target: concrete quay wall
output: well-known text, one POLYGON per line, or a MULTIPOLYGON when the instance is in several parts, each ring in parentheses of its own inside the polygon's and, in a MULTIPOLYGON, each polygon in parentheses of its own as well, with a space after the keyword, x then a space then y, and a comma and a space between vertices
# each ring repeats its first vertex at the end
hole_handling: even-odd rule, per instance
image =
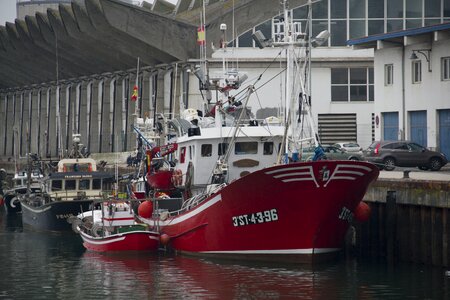
POLYGON ((450 266, 450 222, 449 218, 450 200, 450 180, 433 180, 430 172, 427 180, 380 178, 370 187, 364 199, 371 209, 371 216, 368 222, 360 224, 355 224, 352 238, 354 242, 351 248, 360 256, 385 259, 392 264, 400 261, 447 267, 450 266))

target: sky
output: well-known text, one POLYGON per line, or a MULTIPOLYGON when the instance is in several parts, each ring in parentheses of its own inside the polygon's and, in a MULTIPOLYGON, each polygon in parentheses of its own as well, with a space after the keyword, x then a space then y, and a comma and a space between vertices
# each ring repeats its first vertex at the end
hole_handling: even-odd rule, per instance
POLYGON ((6 22, 11 22, 13 23, 16 17, 16 0, 0 0, 0 26, 4 26, 6 22))

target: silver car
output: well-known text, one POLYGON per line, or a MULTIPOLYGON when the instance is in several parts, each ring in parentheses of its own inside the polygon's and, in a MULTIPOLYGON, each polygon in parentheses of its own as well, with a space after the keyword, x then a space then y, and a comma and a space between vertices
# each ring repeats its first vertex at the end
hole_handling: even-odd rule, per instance
POLYGON ((360 146, 360 145, 354 142, 339 142, 332 145, 335 147, 344 150, 348 152, 357 152, 361 154, 362 154, 363 149, 360 146))

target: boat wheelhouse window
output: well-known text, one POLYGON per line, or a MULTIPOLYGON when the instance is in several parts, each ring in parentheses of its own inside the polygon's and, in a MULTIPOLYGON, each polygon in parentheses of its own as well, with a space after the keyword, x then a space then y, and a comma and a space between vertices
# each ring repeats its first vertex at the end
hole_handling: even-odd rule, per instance
POLYGON ((274 146, 273 142, 264 142, 263 150, 263 154, 266 155, 271 155, 273 154, 274 146))
POLYGON ((76 180, 66 180, 65 183, 65 190, 75 190, 76 188, 76 180))
POLYGON ((196 154, 194 154, 195 148, 195 146, 189 146, 189 159, 192 160, 194 155, 196 154))
POLYGON ((227 152, 228 148, 228 143, 219 143, 218 146, 218 155, 223 155, 227 152))
POLYGON ((201 147, 201 156, 204 157, 210 157, 212 154, 212 144, 202 144, 201 147))
POLYGON ((100 190, 102 187, 101 179, 93 179, 92 184, 92 189, 96 190, 100 190))
POLYGON ((180 163, 185 163, 186 153, 186 147, 182 147, 180 150, 180 163))
POLYGON ((253 154, 257 154, 258 147, 258 143, 256 142, 237 142, 235 145, 235 154, 238 155, 253 154))
POLYGON ((58 191, 62 190, 62 180, 52 180, 51 185, 52 192, 53 191, 58 191))
POLYGON ((83 179, 79 181, 79 190, 89 190, 90 188, 90 180, 88 179, 83 179))

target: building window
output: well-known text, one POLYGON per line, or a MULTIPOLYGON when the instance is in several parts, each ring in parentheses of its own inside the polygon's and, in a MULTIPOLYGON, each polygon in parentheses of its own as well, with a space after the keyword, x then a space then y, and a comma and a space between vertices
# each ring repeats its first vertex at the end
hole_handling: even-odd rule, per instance
POLYGON ((385 86, 388 86, 393 84, 393 64, 386 64, 385 67, 385 86))
POLYGON ((421 81, 421 60, 416 60, 412 62, 412 83, 420 83, 421 81))
POLYGON ((442 75, 442 80, 450 80, 450 57, 444 57, 440 60, 442 61, 441 65, 442 75))
POLYGON ((373 68, 331 68, 331 99, 333 102, 366 101, 374 101, 373 92, 374 88, 373 87, 374 83, 373 76, 373 68))

